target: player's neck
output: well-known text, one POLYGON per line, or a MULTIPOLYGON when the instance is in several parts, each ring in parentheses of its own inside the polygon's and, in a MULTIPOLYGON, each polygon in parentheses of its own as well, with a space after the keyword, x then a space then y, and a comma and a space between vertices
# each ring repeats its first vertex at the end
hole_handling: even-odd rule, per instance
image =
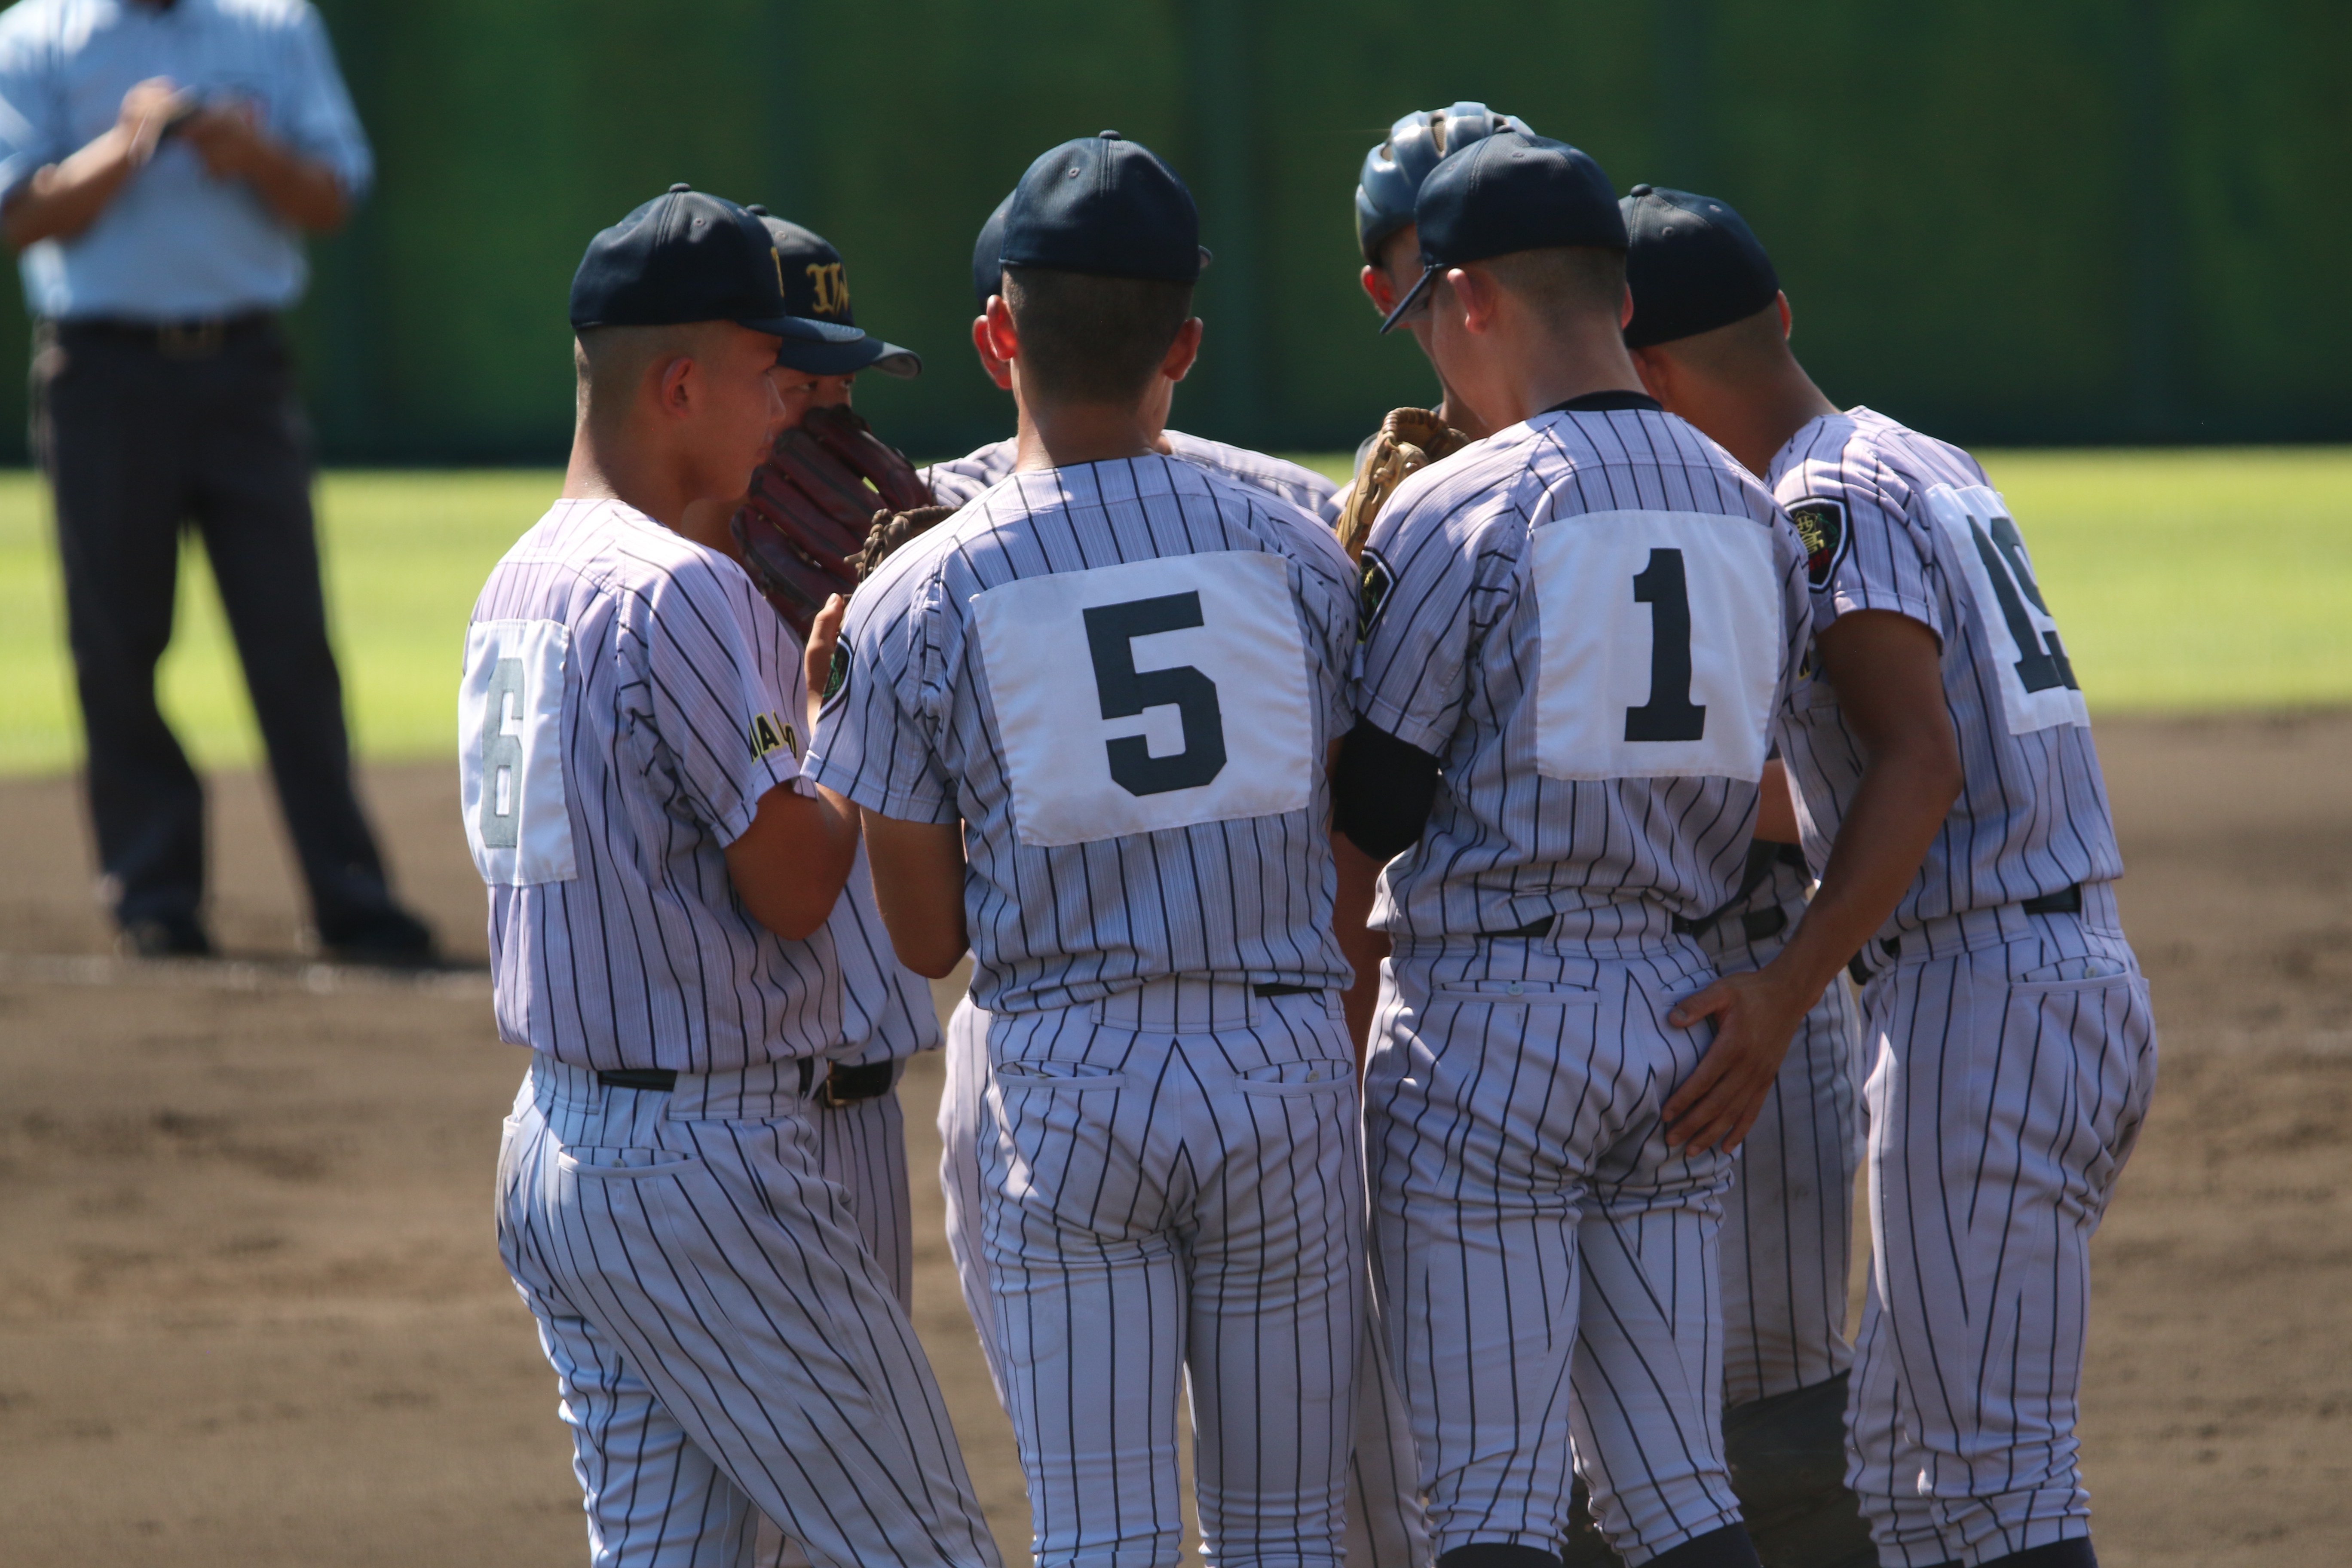
POLYGON ((1084 404, 1036 406, 1019 399, 1015 468, 1024 472, 1141 457, 1158 449, 1155 440, 1160 433, 1160 421, 1149 407, 1084 404))
POLYGON ((667 527, 677 528, 694 498, 675 464, 662 462, 660 455, 646 453, 613 432, 598 432, 590 421, 583 420, 577 426, 560 499, 570 500, 616 500, 667 527))
POLYGON ((1706 433, 1752 473, 1761 478, 1768 474, 1773 458, 1806 424, 1840 410, 1822 394, 1792 356, 1783 356, 1752 384, 1723 400, 1723 406, 1706 426, 1706 433))
POLYGON ((1519 422, 1573 398, 1605 391, 1645 392, 1641 379, 1613 327, 1607 333, 1551 332, 1529 335, 1507 342, 1494 371, 1495 395, 1478 399, 1482 409, 1491 401, 1500 420, 1495 428, 1519 422))

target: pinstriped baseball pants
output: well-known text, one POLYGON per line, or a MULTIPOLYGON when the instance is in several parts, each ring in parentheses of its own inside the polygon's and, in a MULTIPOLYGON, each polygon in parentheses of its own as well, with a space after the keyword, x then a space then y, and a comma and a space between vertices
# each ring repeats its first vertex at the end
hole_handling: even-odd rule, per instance
POLYGON ((535 1056, 501 1144, 498 1218, 501 1255, 540 1327, 572 1434, 596 1565, 741 1565, 749 1561, 757 1513, 766 1513, 826 1568, 877 1563, 996 1568, 998 1562, 922 1350, 859 1234, 841 1189, 821 1175, 793 1062, 702 1079, 683 1075, 671 1093, 604 1088, 592 1073, 535 1056))
MULTIPOLYGON (((1347 1479, 1345 1552, 1348 1568, 1428 1568, 1433 1560, 1411 1445, 1410 1419, 1378 1339, 1378 1329, 1369 1313, 1356 1370, 1356 1426, 1347 1479)), ((942 1143, 941 1183, 945 1199, 950 1252, 1000 1401, 1006 1404, 982 1231, 978 1142, 987 1085, 987 1016, 966 996, 959 1003, 946 1027, 944 1085, 938 1122, 942 1143)))
POLYGON ((1376 1283, 1390 1352, 1405 1389, 1436 1552, 1492 1542, 1556 1552, 1568 1521, 1572 1449, 1585 1458, 1598 1522, 1632 1565, 1739 1520, 1721 1447, 1722 1350, 1717 1247, 1729 1157, 1675 1152, 1664 1142, 1658 1110, 1711 1037, 1666 1026, 1665 1011, 1713 977, 1694 942, 1663 933, 1603 948, 1510 939, 1398 944, 1386 965, 1365 1087, 1376 1283))
MULTIPOLYGON (((1721 1240, 1725 1358, 1725 1403, 1734 1406, 1823 1383, 1847 1369, 1853 1357, 1846 1337, 1854 1182, 1861 1158, 1858 1009, 1843 976, 1835 979, 1799 1026, 1759 1117, 1736 1153, 1721 1240)), ((1759 970, 1776 956, 1805 910, 1801 899, 1786 908, 1783 933, 1750 942, 1735 914, 1697 941, 1717 973, 1759 970)))
POLYGON ((1849 1475, 1888 1568, 1981 1561, 2089 1533, 2075 1431, 2087 1319, 2088 1247, 2142 1124, 2155 1083, 2157 1048, 2148 991, 2117 921, 2110 888, 2084 886, 2082 914, 2027 915, 2015 905, 1940 920, 1903 936, 1900 957, 1864 988, 1870 1211, 1874 1254, 1849 1403, 1849 1475))
POLYGON ((1181 1547, 1176 1399, 1189 1390, 1196 1436, 1195 1475, 1204 1555, 1219 1568, 1340 1568, 1343 1489, 1365 1292, 1361 1171, 1352 1062, 1336 998, 1324 993, 1255 999, 1246 987, 1175 979, 1070 1010, 987 1016, 988 1076, 978 1140, 982 1246, 1001 1373, 1028 1484, 1035 1558, 1045 1568, 1174 1568, 1181 1547))

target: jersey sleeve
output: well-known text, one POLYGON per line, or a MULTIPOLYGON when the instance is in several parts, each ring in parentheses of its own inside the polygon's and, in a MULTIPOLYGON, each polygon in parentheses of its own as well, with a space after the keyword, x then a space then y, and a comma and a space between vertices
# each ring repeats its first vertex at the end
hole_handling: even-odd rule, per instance
POLYGON ((1494 509, 1502 500, 1449 514, 1437 503, 1398 509, 1393 499, 1375 526, 1359 564, 1360 673, 1355 684, 1354 710, 1382 731, 1433 755, 1444 757, 1463 713, 1469 683, 1469 664, 1482 632, 1507 608, 1517 553, 1497 547, 1497 521, 1523 523, 1514 511, 1505 519, 1494 509))
POLYGON ((928 558, 902 559, 852 597, 825 692, 810 760, 813 777, 862 806, 892 819, 937 824, 958 820, 955 784, 940 761, 934 720, 942 662, 936 654, 940 618, 949 609, 928 558))
POLYGON ((1914 499, 1911 487, 1866 445, 1854 440, 1830 460, 1810 460, 1782 477, 1776 491, 1806 552, 1806 582, 1811 596, 1811 623, 1818 631, 1843 615, 1866 610, 1892 611, 1923 623, 1940 638, 1945 633, 1931 581, 1932 552, 1909 521, 1914 499))
POLYGON ((1336 740, 1353 727, 1354 709, 1349 685, 1358 647, 1358 619, 1353 574, 1345 553, 1329 530, 1302 510, 1279 520, 1292 541, 1290 548, 1302 574, 1300 605, 1303 622, 1318 663, 1316 690, 1329 695, 1325 715, 1325 740, 1336 740))
POLYGON ((677 808, 709 827, 723 847, 749 828, 763 795, 779 785, 812 794, 797 755, 799 714, 786 697, 799 685, 787 665, 792 642, 788 635, 762 636, 759 616, 777 619, 733 564, 712 558, 678 568, 647 588, 637 618, 646 689, 643 716, 654 731, 656 755, 673 780, 677 808))

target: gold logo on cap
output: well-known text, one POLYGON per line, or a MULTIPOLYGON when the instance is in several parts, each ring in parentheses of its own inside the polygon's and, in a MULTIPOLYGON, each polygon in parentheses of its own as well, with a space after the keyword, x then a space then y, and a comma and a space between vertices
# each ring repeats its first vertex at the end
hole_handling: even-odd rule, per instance
POLYGON ((785 291, 784 277, 782 269, 780 249, 772 245, 771 250, 772 262, 775 270, 779 294, 782 295, 785 291))
POLYGON ((808 264, 805 268, 812 280, 815 291, 814 310, 821 315, 835 315, 848 308, 849 297, 842 262, 808 264))

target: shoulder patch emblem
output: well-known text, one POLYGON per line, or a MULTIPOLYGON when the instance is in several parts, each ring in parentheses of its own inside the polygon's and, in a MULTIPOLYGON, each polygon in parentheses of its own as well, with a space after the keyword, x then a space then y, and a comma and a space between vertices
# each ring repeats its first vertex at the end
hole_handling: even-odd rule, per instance
POLYGON ((1790 503, 1786 507, 1808 555, 1808 582, 1814 590, 1824 589, 1851 542, 1844 502, 1827 497, 1808 497, 1790 503))
POLYGON ((821 700, 821 706, 829 706, 846 687, 849 679, 851 660, 848 646, 844 642, 836 642, 829 663, 826 679, 821 700))
POLYGON ((1359 640, 1369 638, 1395 582, 1393 572, 1378 552, 1368 548, 1361 554, 1359 571, 1360 605, 1359 609, 1359 640))

